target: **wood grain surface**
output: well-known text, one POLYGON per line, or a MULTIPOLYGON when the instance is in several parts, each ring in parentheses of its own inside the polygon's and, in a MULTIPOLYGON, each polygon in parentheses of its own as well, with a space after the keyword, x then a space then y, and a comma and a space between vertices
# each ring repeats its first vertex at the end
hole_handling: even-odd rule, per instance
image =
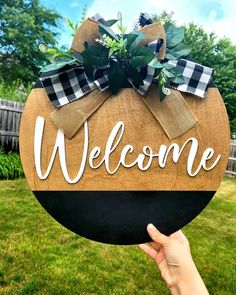
MULTIPOLYGON (((43 141, 42 156, 42 169, 44 173, 50 160, 56 137, 57 129, 50 119, 50 114, 55 111, 43 89, 33 89, 27 101, 22 118, 20 132, 20 152, 25 174, 32 190, 90 191, 96 190, 105 191, 148 190, 205 191, 216 191, 224 174, 227 163, 229 150, 229 128, 227 114, 221 96, 216 88, 210 88, 205 99, 183 94, 187 104, 198 119, 199 124, 175 140, 170 140, 156 119, 133 89, 122 89, 118 94, 107 99, 95 114, 88 119, 89 133, 89 152, 96 146, 101 147, 102 153, 97 161, 103 157, 107 139, 114 125, 119 121, 123 121, 125 125, 125 132, 121 142, 111 156, 111 163, 115 166, 119 160, 122 149, 126 144, 131 144, 135 149, 133 154, 128 157, 130 163, 142 152, 143 146, 148 145, 157 153, 161 144, 169 145, 176 142, 181 147, 188 138, 195 137, 200 142, 196 164, 198 164, 204 150, 209 147, 214 149, 216 155, 221 154, 222 158, 217 166, 211 171, 201 171, 196 177, 190 177, 186 170, 186 162, 189 148, 187 148, 181 156, 178 164, 174 164, 170 156, 164 169, 159 167, 157 159, 153 161, 152 166, 145 172, 139 170, 136 166, 129 169, 122 167, 113 175, 109 175, 103 165, 98 169, 91 169, 87 162, 84 174, 79 182, 75 184, 69 184, 64 180, 57 155, 51 172, 47 180, 40 180, 36 173, 34 161, 34 132, 36 117, 41 115, 46 121, 43 141)), ((84 139, 84 128, 82 127, 71 140, 66 139, 67 166, 71 177, 76 177, 81 162, 84 139)), ((155 95, 151 92, 147 95, 155 95)), ((210 164, 214 160, 208 160, 210 164)))
POLYGON ((165 58, 166 50, 166 34, 163 25, 159 22, 157 22, 152 24, 144 26, 145 27, 140 28, 140 32, 141 32, 145 35, 145 39, 144 39, 138 44, 141 45, 146 45, 152 42, 161 38, 164 42, 158 54, 158 59, 162 60, 165 58))
POLYGON ((98 22, 90 18, 89 18, 83 22, 79 27, 78 31, 77 31, 72 43, 71 48, 73 50, 79 52, 81 52, 85 50, 84 43, 85 41, 89 43, 89 44, 93 44, 96 43, 95 39, 99 37, 99 31, 98 22))

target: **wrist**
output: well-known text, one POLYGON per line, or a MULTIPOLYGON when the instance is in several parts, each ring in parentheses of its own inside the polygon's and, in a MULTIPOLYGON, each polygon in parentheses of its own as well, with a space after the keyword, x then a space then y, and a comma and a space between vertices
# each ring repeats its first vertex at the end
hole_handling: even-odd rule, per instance
POLYGON ((172 295, 200 295, 198 294, 205 295, 209 295, 209 294, 203 281, 193 261, 192 262, 185 266, 181 268, 180 269, 178 273, 175 277, 173 284, 169 288, 172 295))

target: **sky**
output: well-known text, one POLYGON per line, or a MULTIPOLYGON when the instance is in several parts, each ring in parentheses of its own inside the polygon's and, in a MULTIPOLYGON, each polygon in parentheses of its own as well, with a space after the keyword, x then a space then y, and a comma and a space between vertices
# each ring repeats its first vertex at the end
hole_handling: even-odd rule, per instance
MULTIPOLYGON (((161 13, 161 11, 165 10, 169 13, 174 12, 174 18, 179 26, 185 24, 192 22, 202 26, 207 32, 215 32, 218 37, 223 37, 225 36, 231 39, 234 44, 236 44, 236 0, 163 0, 106 0, 71 0, 67 1, 59 0, 40 0, 44 5, 57 11, 62 15, 71 19, 75 23, 80 19, 82 10, 85 5, 88 7, 88 16, 91 16, 97 13, 101 14, 106 19, 116 18, 118 10, 122 12, 124 25, 130 28, 132 28, 140 13, 141 12, 154 13, 161 13)), ((70 46, 71 42, 70 32, 66 25, 63 25, 61 29, 61 34, 60 45, 70 46)))

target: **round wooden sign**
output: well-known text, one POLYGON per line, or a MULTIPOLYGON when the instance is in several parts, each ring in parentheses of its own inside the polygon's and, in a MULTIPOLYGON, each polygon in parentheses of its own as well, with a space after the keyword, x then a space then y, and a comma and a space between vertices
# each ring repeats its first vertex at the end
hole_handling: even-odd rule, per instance
POLYGON ((44 89, 38 87, 33 89, 27 101, 22 118, 20 132, 20 150, 24 171, 29 184, 36 197, 49 214, 67 228, 80 235, 97 241, 115 244, 135 244, 149 241, 145 227, 150 222, 154 224, 165 234, 169 234, 183 227, 200 213, 214 195, 223 177, 227 163, 229 148, 229 128, 227 114, 221 96, 216 88, 209 88, 205 100, 186 94, 182 95, 199 122, 196 126, 174 140, 169 139, 161 126, 132 87, 123 89, 116 95, 111 96, 87 122, 79 130, 72 139, 65 138, 64 133, 56 128, 49 116, 54 110, 44 89))

